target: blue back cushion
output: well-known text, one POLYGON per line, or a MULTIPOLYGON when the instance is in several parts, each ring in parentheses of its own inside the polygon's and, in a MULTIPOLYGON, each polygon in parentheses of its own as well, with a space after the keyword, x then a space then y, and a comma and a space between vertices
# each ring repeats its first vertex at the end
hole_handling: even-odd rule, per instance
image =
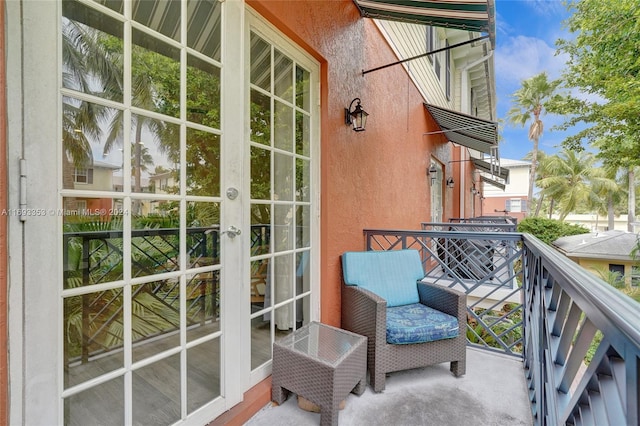
POLYGON ((424 274, 418 250, 395 250, 388 251, 345 252, 342 256, 343 277, 346 285, 356 285, 371 291, 386 300, 388 307, 405 305, 419 302, 419 298, 416 281, 424 277, 424 274))

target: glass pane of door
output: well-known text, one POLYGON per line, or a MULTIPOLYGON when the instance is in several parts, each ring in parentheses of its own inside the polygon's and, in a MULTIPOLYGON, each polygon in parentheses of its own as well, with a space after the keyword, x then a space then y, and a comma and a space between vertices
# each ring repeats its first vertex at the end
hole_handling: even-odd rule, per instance
POLYGON ((310 71, 296 59, 296 55, 284 49, 263 34, 251 30, 249 43, 250 65, 249 87, 250 153, 251 235, 249 252, 251 276, 249 300, 251 316, 251 370, 255 369, 270 361, 273 341, 310 321, 310 297, 309 258, 311 250, 311 162, 311 114, 310 71))
POLYGON ((62 2, 62 147, 63 275, 62 279, 64 355, 61 368, 64 372, 64 423, 81 425, 102 422, 118 424, 174 423, 223 396, 221 305, 221 251, 224 247, 220 232, 222 158, 221 101, 221 3, 188 1, 183 9, 179 2, 153 1, 112 2, 104 1, 62 2), (137 24, 131 30, 131 43, 125 42, 126 29, 132 25, 125 17, 130 15, 137 24), (105 15, 99 4, 106 4, 114 13, 105 15))

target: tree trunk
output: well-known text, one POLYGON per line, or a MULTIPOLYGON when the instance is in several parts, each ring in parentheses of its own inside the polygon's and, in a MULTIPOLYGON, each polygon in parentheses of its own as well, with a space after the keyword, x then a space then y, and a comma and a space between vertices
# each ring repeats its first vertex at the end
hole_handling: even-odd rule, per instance
POLYGON ((552 219, 553 210, 554 204, 554 200, 552 197, 550 200, 550 204, 548 214, 548 218, 551 219, 552 219))
MULTIPOLYGON (((136 134, 134 144, 134 170, 133 168, 134 176, 134 192, 139 193, 141 192, 141 151, 142 149, 141 142, 142 124, 139 118, 136 127, 136 134)), ((134 215, 141 215, 141 204, 140 200, 136 199, 133 201, 132 208, 134 215)))
MULTIPOLYGON (((538 142, 539 138, 535 137, 533 140, 532 161, 531 160, 530 173, 528 195, 528 204, 532 203, 533 199, 533 192, 535 183, 536 175, 537 162, 538 146, 538 142)), ((529 209, 527 209, 526 216, 530 216, 529 213, 529 209)))
POLYGON ((635 177, 634 170, 633 166, 630 166, 628 172, 629 189, 628 202, 628 232, 634 232, 635 212, 635 206, 636 202, 635 198, 635 177))
POLYGON ((615 214, 613 201, 613 197, 609 194, 608 199, 607 211, 608 223, 608 230, 613 230, 615 227, 615 214))
POLYGON ((544 194, 541 194, 539 201, 536 206, 535 215, 535 217, 538 217, 541 209, 542 204, 544 200, 544 194))

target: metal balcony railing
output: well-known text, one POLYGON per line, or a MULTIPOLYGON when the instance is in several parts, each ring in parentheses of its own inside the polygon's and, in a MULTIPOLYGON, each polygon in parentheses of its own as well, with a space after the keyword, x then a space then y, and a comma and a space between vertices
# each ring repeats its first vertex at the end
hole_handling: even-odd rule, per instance
MULTIPOLYGON (((91 357, 112 351, 122 346, 122 287, 82 294, 78 303, 73 297, 68 299, 65 311, 69 328, 74 324, 79 330, 73 334, 77 341, 68 342, 65 352, 66 363, 73 362, 78 359, 84 363, 91 357), (76 316, 82 319, 75 322, 76 316)), ((102 231, 65 232, 63 236, 64 252, 64 275, 66 288, 88 287, 123 279, 123 232, 119 230, 102 231)), ((132 286, 132 319, 138 326, 133 329, 134 343, 179 330, 180 302, 179 278, 169 277, 141 285, 132 286)), ((133 278, 174 272, 179 269, 179 228, 155 228, 131 230, 131 274, 133 278)), ((190 274, 187 279, 187 327, 204 324, 218 318, 218 271, 190 274)), ((187 262, 190 269, 217 264, 219 255, 218 228, 188 228, 186 234, 187 262)))
MULTIPOLYGON (((67 232, 63 233, 64 278, 65 288, 83 288, 82 295, 67 298, 65 302, 65 329, 68 334, 65 347, 65 364, 86 363, 90 358, 115 351, 122 347, 123 288, 119 286, 98 291, 91 291, 91 286, 116 282, 123 279, 123 230, 98 230, 93 231, 67 232)), ((180 228, 151 228, 133 230, 130 237, 131 269, 132 278, 159 275, 158 279, 149 283, 134 285, 131 290, 133 331, 132 335, 134 345, 156 337, 173 334, 180 329, 180 279, 172 273, 179 270, 180 228)), ((186 229, 187 268, 195 271, 186 275, 186 325, 189 329, 218 321, 219 311, 219 270, 214 266, 219 264, 220 242, 220 228, 216 225, 211 227, 191 227, 186 229), (200 268, 213 266, 204 272, 200 268)), ((250 238, 252 253, 269 244, 270 225, 252 225, 250 238)))
POLYGON ((517 232, 517 219, 506 216, 498 217, 455 218, 451 218, 449 222, 445 223, 439 223, 425 222, 421 223, 421 229, 424 230, 461 231, 472 232, 517 232))
POLYGON ((538 424, 583 424, 640 425, 639 391, 640 371, 640 304, 591 274, 551 248, 530 235, 523 235, 524 254, 525 348, 524 359, 534 415, 538 424))
POLYGON ((517 218, 504 215, 506 216, 481 216, 470 218, 453 218, 449 219, 449 223, 478 223, 487 225, 490 224, 507 224, 513 226, 513 231, 517 230, 516 229, 517 223, 517 218))
POLYGON ((490 220, 483 227, 491 232, 465 231, 458 227, 462 223, 423 224, 424 231, 364 229, 366 250, 416 249, 421 253, 426 280, 463 291, 467 294, 468 312, 467 336, 469 345, 522 358, 535 425, 581 424, 638 425, 640 420, 640 304, 591 274, 534 237, 513 232, 500 232, 490 220))
MULTIPOLYGON (((523 350, 523 314, 521 269, 522 249, 517 243, 521 241, 521 235, 516 233, 497 232, 424 231, 383 230, 365 230, 366 250, 416 249, 420 251, 425 273, 424 281, 457 289, 467 294, 469 320, 467 330, 468 345, 520 357, 523 350)), ((450 224, 428 224, 432 228, 449 228, 450 224)))

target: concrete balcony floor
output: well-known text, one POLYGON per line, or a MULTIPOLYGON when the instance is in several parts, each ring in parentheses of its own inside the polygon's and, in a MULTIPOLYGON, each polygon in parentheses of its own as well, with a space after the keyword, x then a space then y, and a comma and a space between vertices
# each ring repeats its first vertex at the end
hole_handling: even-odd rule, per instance
MULTIPOLYGON (((380 393, 374 393, 369 385, 361 397, 351 394, 347 397, 345 409, 340 411, 339 420, 340 425, 432 425, 436 426, 483 425, 532 425, 533 421, 529 404, 522 362, 515 358, 467 347, 467 369, 465 377, 456 378, 450 373, 448 363, 388 374, 386 381, 386 389, 380 393)), ((291 394, 285 403, 279 406, 270 403, 247 422, 245 426, 319 425, 320 414, 305 411, 298 407, 295 395, 291 394)))

